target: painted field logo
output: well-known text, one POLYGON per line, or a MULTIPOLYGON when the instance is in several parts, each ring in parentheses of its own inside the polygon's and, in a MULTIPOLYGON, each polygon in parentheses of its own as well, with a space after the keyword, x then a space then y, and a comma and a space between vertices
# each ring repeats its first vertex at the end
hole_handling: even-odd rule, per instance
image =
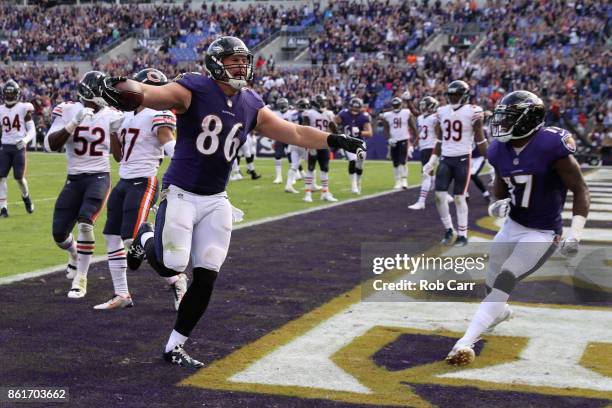
POLYGON ((497 328, 495 335, 487 336, 475 364, 465 369, 452 368, 441 361, 467 324, 466 319, 474 313, 477 304, 463 303, 421 303, 413 302, 383 303, 355 302, 360 296, 355 289, 345 297, 340 297, 206 368, 182 383, 201 387, 285 395, 385 405, 431 406, 431 401, 414 390, 421 384, 436 384, 446 387, 467 386, 481 389, 608 399, 612 397, 612 311, 601 309, 513 306, 517 317, 497 328))

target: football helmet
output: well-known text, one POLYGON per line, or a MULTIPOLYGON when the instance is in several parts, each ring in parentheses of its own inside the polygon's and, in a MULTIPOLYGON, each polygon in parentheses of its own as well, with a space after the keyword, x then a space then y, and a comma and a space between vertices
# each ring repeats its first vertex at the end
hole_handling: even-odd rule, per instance
POLYGON ((430 96, 424 96, 419 103, 419 108, 421 112, 421 113, 434 114, 437 109, 439 105, 439 101, 434 98, 430 96))
POLYGON ((456 109, 468 102, 470 97, 470 86, 466 82, 459 80, 455 80, 450 83, 447 88, 446 95, 450 104, 451 104, 454 109, 456 109))
POLYGON ((239 90, 247 86, 249 81, 253 80, 253 55, 243 41, 236 37, 228 36, 223 36, 211 43, 206 53, 205 60, 205 69, 215 80, 226 83, 236 90, 239 90), (239 55, 247 57, 247 65, 237 64, 224 65, 223 59, 233 55, 239 55), (235 77, 229 72, 236 68, 240 68, 244 69, 244 75, 235 77))
POLYGON ((21 90, 19 86, 16 81, 10 79, 3 85, 2 93, 5 104, 9 105, 13 105, 17 103, 19 99, 21 90))
POLYGON ((100 107, 104 107, 108 105, 102 96, 102 92, 103 82, 107 75, 99 71, 88 71, 80 80, 77 87, 77 92, 80 100, 83 104, 85 101, 93 103, 100 107))
POLYGON ((165 74, 158 70, 154 68, 147 68, 140 71, 133 76, 133 79, 139 82, 150 85, 159 86, 167 84, 168 80, 165 74))
POLYGON ((402 106, 402 99, 398 97, 394 97, 391 102, 391 105, 394 112, 398 112, 401 110, 402 106))
POLYGON ((328 103, 327 97, 323 94, 317 94, 311 102, 311 106, 320 112, 322 112, 327 106, 327 101, 328 103))
POLYGON ((490 128, 492 137, 502 142, 506 142, 510 140, 521 139, 530 136, 544 125, 545 111, 545 107, 543 101, 536 95, 530 91, 518 90, 510 93, 504 96, 495 108, 490 124, 490 128))
POLYGON ((406 90, 401 96, 401 99, 404 101, 410 101, 412 99, 412 95, 411 95, 410 91, 406 90))
POLYGON ((279 98, 276 102, 276 108, 282 113, 286 113, 289 108, 289 101, 285 98, 279 98))
POLYGON ((364 105, 362 99, 357 97, 354 97, 350 99, 349 104, 349 110, 354 113, 360 113, 362 110, 364 105))
POLYGON ((296 103, 297 109, 301 112, 306 110, 310 108, 310 103, 308 99, 306 98, 300 98, 296 103))

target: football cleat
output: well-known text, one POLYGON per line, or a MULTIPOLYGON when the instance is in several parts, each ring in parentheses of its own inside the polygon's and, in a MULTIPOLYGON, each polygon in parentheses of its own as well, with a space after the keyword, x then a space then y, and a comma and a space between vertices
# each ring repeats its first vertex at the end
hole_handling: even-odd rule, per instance
POLYGON ((8 218, 7 217, 9 216, 8 211, 6 207, 4 207, 0 209, 0 217, 8 218))
POLYGON ((328 191, 329 192, 322 193, 321 196, 321 200, 324 201, 333 202, 337 202, 338 200, 328 191))
POLYGON ((445 231, 445 234, 441 242, 444 246, 445 245, 449 246, 453 244, 456 237, 456 234, 454 228, 450 228, 445 231))
POLYGON ((417 201, 417 202, 407 207, 410 209, 415 210, 421 210, 425 209, 425 202, 419 201, 417 201))
POLYGON ((201 362, 192 358, 187 354, 182 345, 178 344, 180 345, 175 346, 171 351, 163 353, 163 357, 165 361, 171 364, 188 367, 195 368, 201 368, 205 365, 201 362))
POLYGON ((506 306, 504 312, 499 316, 485 329, 483 333, 486 334, 490 333, 494 331, 495 327, 504 322, 510 320, 513 316, 513 312, 511 308, 507 305, 506 306))
POLYGON ((273 182, 273 184, 281 184, 283 181, 282 177, 276 177, 273 182))
POLYGON ((254 170, 247 170, 247 172, 251 177, 252 180, 256 180, 262 177, 261 176, 261 175, 256 173, 256 171, 254 170))
POLYGON ((396 180, 395 184, 394 185, 393 189, 396 190, 402 189, 402 185, 400 180, 396 180))
POLYGON ((284 191, 288 193, 292 193, 295 194, 300 193, 291 185, 289 185, 285 187, 284 191))
POLYGON ((87 289, 87 275, 82 273, 76 273, 73 279, 71 288, 68 293, 67 296, 74 299, 82 298, 86 295, 87 289))
POLYGON ((472 346, 466 345, 455 345, 451 351, 446 358, 446 362, 451 365, 456 366, 465 366, 470 364, 474 361, 476 356, 472 346))
POLYGON ((178 311, 181 301, 187 290, 187 284, 188 280, 186 274, 182 273, 178 275, 179 278, 174 284, 170 285, 171 290, 173 294, 174 304, 175 310, 178 311))
POLYGON ((401 188, 405 190, 409 189, 408 188, 408 184, 407 179, 402 179, 401 184, 401 188))
POLYGON ((26 211, 30 214, 34 212, 34 206, 29 196, 25 197, 22 197, 25 207, 26 211))
POLYGON ((458 247, 462 247, 467 245, 468 243, 468 238, 465 236, 458 236, 454 243, 454 246, 458 247))
POLYGON ((313 202, 312 195, 312 193, 310 192, 306 192, 305 197, 304 195, 303 201, 311 203, 313 202))
POLYGON ((243 179, 244 178, 240 172, 235 172, 230 176, 230 180, 233 181, 238 181, 243 179))
POLYGON ((145 250, 141 243, 141 238, 144 233, 154 231, 153 227, 151 223, 146 222, 141 224, 139 228, 136 236, 127 252, 127 265, 130 270, 137 270, 140 266, 146 255, 145 250))
POLYGON ((128 295, 125 297, 120 295, 114 294, 107 302, 94 306, 93 309, 98 310, 106 310, 126 308, 133 307, 134 305, 130 295, 128 295))

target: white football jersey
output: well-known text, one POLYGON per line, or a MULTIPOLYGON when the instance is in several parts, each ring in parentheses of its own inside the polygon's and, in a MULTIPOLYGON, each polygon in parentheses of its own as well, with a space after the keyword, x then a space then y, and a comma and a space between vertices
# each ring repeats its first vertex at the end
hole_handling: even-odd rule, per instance
POLYGON ((295 109, 289 109, 283 113, 281 117, 285 120, 286 120, 293 123, 299 123, 299 112, 295 109))
POLYGON ((421 150, 434 148, 436 141, 435 129, 435 125, 437 122, 437 118, 436 114, 421 114, 417 119, 417 127, 419 134, 419 149, 421 150))
POLYGON ((446 105, 438 108, 436 113, 442 132, 442 145, 441 152, 442 156, 453 157, 471 154, 474 139, 473 128, 473 123, 477 120, 483 118, 483 109, 477 105, 466 104, 454 110, 451 105, 446 105))
POLYGON ((409 139, 409 128, 408 123, 411 116, 410 110, 406 109, 402 109, 398 112, 392 111, 387 111, 382 114, 383 119, 388 123, 391 141, 397 142, 409 139))
POLYGON ((0 105, 0 121, 2 129, 2 144, 16 144, 26 136, 25 118, 28 112, 33 112, 35 107, 30 103, 18 102, 9 108, 6 104, 0 105))
MULTIPOLYGON (((113 108, 103 107, 93 117, 84 119, 65 143, 68 173, 70 175, 89 173, 110 172, 109 154, 112 132, 117 132, 123 119, 123 113, 113 108)), ((79 102, 64 102, 55 107, 53 111, 53 122, 47 133, 47 138, 52 133, 65 127, 84 106, 79 102)), ((44 142, 47 147, 48 142, 44 142)))
POLYGON ((329 124, 334 121, 335 115, 331 110, 324 110, 323 112, 313 109, 309 109, 303 112, 303 117, 309 119, 309 126, 314 127, 320 130, 324 131, 328 131, 329 124))
POLYGON ((176 117, 170 110, 159 111, 146 108, 139 112, 126 112, 119 133, 119 140, 122 146, 122 157, 119 167, 119 175, 121 179, 146 178, 155 176, 164 155, 163 148, 157 137, 157 132, 160 127, 169 127, 173 132, 176 127, 176 117))

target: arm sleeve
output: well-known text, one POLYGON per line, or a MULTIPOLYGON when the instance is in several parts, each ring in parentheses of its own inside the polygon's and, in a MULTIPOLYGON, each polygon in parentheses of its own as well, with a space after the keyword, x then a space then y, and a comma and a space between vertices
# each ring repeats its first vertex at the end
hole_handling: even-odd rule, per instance
POLYGON ((26 134, 24 138, 23 139, 24 144, 26 145, 31 141, 33 140, 36 134, 36 129, 33 120, 32 120, 25 122, 26 134))

